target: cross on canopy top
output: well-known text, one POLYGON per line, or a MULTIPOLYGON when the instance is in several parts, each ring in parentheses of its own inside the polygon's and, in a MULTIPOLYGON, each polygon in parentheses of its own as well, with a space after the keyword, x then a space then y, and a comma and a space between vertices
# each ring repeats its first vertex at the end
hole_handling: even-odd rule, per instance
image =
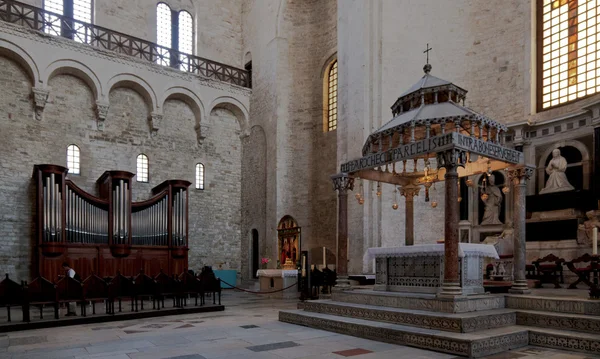
POLYGON ((433 49, 430 47, 429 46, 428 42, 426 48, 426 50, 422 52, 425 53, 426 53, 426 64, 423 69, 424 69, 424 71, 427 75, 431 70, 431 66, 429 63, 429 52, 433 49))

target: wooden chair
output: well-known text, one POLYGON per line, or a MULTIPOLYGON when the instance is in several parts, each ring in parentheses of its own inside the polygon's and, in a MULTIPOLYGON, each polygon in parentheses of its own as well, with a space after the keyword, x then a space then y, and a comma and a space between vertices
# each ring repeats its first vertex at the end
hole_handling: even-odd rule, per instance
POLYGON ((597 260, 587 253, 583 255, 570 261, 565 263, 570 271, 577 275, 578 279, 574 282, 569 285, 568 289, 577 289, 577 284, 583 282, 590 287, 593 285, 590 280, 590 276, 593 270, 597 270, 598 264, 597 260))
POLYGON ((162 308, 164 308, 164 299, 168 296, 173 298, 173 307, 181 307, 181 292, 182 294, 181 282, 173 276, 171 277, 164 273, 161 268, 160 273, 153 279, 156 281, 158 288, 158 305, 157 309, 161 309, 160 305, 162 301, 162 308))
POLYGON ((83 286, 84 297, 86 301, 90 301, 92 305, 92 314, 96 314, 95 307, 96 302, 105 302, 105 314, 113 314, 109 311, 110 309, 108 302, 109 294, 107 281, 106 281, 93 273, 82 282, 83 286))
POLYGON ((331 293, 331 289, 335 286, 337 278, 337 274, 336 271, 333 271, 328 268, 324 268, 323 271, 324 276, 323 287, 322 293, 324 294, 331 293))
POLYGON ((153 304, 153 309, 156 309, 156 306, 158 294, 158 287, 156 281, 151 277, 146 275, 143 270, 140 270, 139 274, 135 277, 133 283, 134 287, 135 299, 135 311, 138 312, 138 300, 141 301, 141 310, 144 310, 144 298, 151 299, 153 304))
POLYGON ((202 298, 202 304, 204 304, 204 294, 209 293, 213 296, 213 304, 216 304, 216 294, 218 294, 219 300, 219 305, 221 305, 221 284, 219 279, 217 279, 214 273, 210 267, 204 267, 199 276, 199 279, 201 284, 202 298))
POLYGON ((195 298, 195 305, 198 306, 198 299, 200 296, 200 305, 204 305, 204 293, 202 284, 200 279, 195 276, 186 270, 179 276, 180 286, 180 298, 181 296, 180 306, 182 307, 187 305, 187 296, 191 296, 195 298))
POLYGON ((318 298, 320 290, 324 283, 324 277, 323 272, 322 272, 315 267, 311 272, 311 294, 314 298, 318 298))
POLYGON ((554 284, 555 288, 561 288, 559 282, 562 283, 564 282, 563 275, 563 268, 562 264, 565 262, 563 258, 559 258, 552 254, 550 254, 533 262, 536 268, 537 273, 539 277, 539 283, 535 286, 540 289, 544 283, 550 283, 554 284))
POLYGON ((3 306, 7 308, 7 314, 8 322, 11 322, 11 312, 10 310, 11 306, 23 306, 23 283, 19 284, 15 282, 10 279, 7 273, 5 279, 0 282, 0 306, 3 306))
POLYGON ((116 276, 112 278, 108 286, 108 290, 109 296, 108 304, 110 307, 110 313, 113 314, 115 313, 114 308, 114 302, 118 300, 119 306, 119 312, 122 312, 122 300, 127 299, 131 300, 131 311, 134 311, 135 291, 133 280, 124 276, 118 271, 116 276))
POLYGON ((54 308, 55 319, 59 319, 58 310, 58 296, 56 286, 51 282, 42 277, 37 277, 28 285, 25 294, 25 302, 27 303, 27 307, 32 306, 38 306, 40 309, 40 319, 43 319, 43 307, 46 305, 52 305, 54 308))
POLYGON ((84 293, 82 283, 75 279, 67 276, 60 279, 56 284, 56 288, 58 303, 66 303, 66 304, 74 302, 75 304, 79 303, 81 306, 81 315, 86 317, 85 309, 86 305, 84 298, 84 293))

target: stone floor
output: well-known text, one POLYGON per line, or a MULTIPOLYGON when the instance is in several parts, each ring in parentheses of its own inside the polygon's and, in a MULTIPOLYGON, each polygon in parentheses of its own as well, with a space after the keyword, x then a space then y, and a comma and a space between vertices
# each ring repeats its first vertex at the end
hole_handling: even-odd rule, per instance
MULTIPOLYGON (((278 322, 278 310, 296 308, 296 301, 265 299, 253 295, 226 291, 222 300, 227 309, 222 312, 165 317, 37 330, 0 334, 0 358, 56 359, 60 358, 131 359, 138 358, 205 359, 214 358, 341 358, 345 357, 382 359, 389 358, 456 358, 453 356, 414 348, 382 343, 278 322)), ((592 356, 533 347, 528 347, 507 353, 493 356, 488 359, 575 359, 594 358, 592 356)))

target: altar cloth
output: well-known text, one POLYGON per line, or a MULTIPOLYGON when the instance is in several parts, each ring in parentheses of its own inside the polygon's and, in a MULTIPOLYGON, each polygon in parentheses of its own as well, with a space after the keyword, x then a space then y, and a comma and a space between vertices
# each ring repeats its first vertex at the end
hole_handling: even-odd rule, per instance
MULTIPOLYGON (((380 258, 401 257, 432 256, 444 256, 444 244, 425 244, 423 245, 419 245, 396 247, 385 247, 369 248, 365 254, 368 259, 380 258)), ((478 256, 499 259, 498 253, 493 245, 466 243, 459 243, 459 249, 458 254, 460 258, 464 258, 466 256, 478 256)))

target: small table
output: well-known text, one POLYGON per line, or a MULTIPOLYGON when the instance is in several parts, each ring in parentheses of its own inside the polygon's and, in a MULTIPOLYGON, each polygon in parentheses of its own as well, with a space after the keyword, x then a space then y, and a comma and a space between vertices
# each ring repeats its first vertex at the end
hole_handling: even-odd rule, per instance
POLYGON ((577 289, 577 284, 582 282, 591 288, 598 286, 598 277, 599 263, 600 257, 597 255, 589 255, 587 253, 569 262, 566 262, 568 269, 572 272, 578 277, 577 281, 570 284, 569 289, 577 289), (575 264, 580 263, 587 263, 587 262, 591 263, 588 266, 580 268, 575 267, 575 264), (593 283, 589 280, 593 278, 593 283))

